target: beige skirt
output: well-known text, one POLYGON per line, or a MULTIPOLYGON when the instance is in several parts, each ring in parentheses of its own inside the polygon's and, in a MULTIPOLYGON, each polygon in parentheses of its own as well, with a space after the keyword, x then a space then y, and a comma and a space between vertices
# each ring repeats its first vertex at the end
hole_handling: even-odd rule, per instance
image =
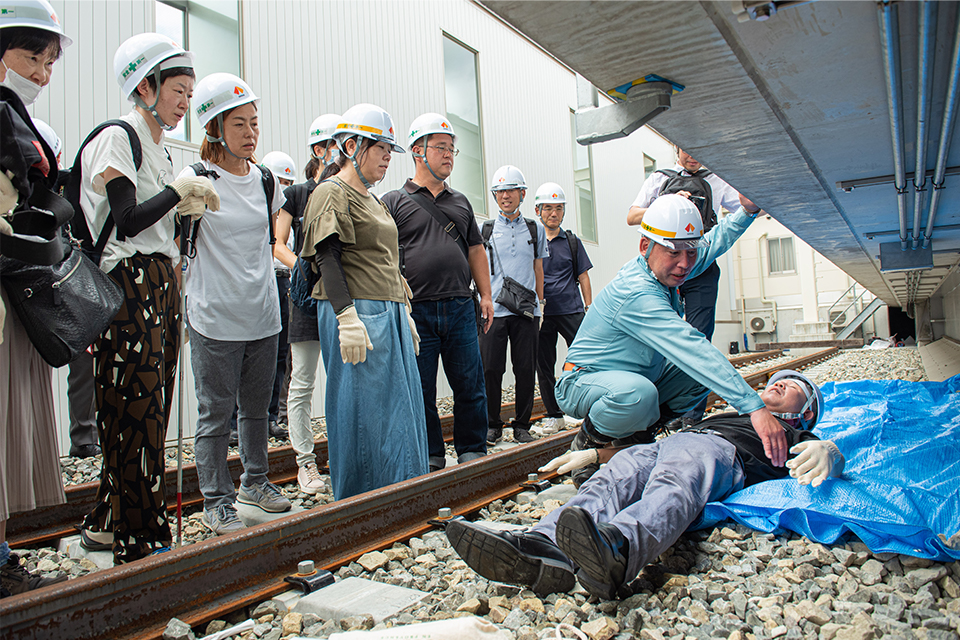
POLYGON ((66 502, 62 481, 53 401, 52 368, 43 360, 30 341, 16 313, 11 307, 5 291, 0 286, 0 299, 6 310, 0 346, 0 520, 9 520, 9 514, 66 502))

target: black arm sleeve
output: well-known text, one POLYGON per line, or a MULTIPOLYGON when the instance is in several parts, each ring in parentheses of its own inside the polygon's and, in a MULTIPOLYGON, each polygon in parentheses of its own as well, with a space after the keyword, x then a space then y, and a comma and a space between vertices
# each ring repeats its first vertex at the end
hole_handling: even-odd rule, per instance
POLYGON ((347 285, 341 261, 342 244, 337 235, 333 235, 326 238, 318 245, 316 257, 325 292, 334 311, 338 314, 353 304, 347 285))
POLYGON ((165 188, 153 197, 139 204, 136 203, 136 187, 127 177, 118 177, 107 183, 106 190, 111 213, 119 233, 127 237, 133 237, 153 225, 164 217, 180 200, 178 194, 170 187, 165 188))

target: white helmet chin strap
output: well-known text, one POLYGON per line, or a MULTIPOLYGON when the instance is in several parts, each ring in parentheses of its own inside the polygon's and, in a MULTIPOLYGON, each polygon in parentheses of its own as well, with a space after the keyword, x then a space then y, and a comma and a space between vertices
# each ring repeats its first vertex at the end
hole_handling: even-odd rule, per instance
POLYGON ((156 85, 156 97, 153 105, 148 106, 142 99, 134 87, 134 101, 136 105, 149 112, 163 131, 171 131, 175 129, 176 125, 171 126, 165 123, 158 113, 156 107, 159 101, 160 95, 161 82, 160 78, 161 74, 160 64, 158 63, 153 72, 156 85))
POLYGON ((242 157, 235 154, 228 146, 223 136, 224 127, 223 124, 223 114, 219 112, 216 116, 219 129, 221 133, 220 137, 215 137, 205 133, 205 139, 209 142, 214 144, 219 142, 229 154, 238 159, 243 160, 249 160, 249 157, 242 157))
POLYGON ((368 189, 372 190, 374 186, 370 184, 363 174, 357 161, 356 156, 359 152, 361 145, 360 136, 352 136, 357 139, 354 154, 347 154, 345 147, 346 137, 342 141, 337 139, 337 145, 341 150, 342 154, 349 158, 352 163, 356 173, 364 186, 368 189))
MULTIPOLYGON (((420 154, 414 152, 412 146, 410 150, 414 158, 420 158, 423 162, 426 167, 431 174, 437 181, 442 183, 443 179, 438 176, 433 170, 428 161, 426 157, 426 151, 424 150, 424 153, 420 154)), ((423 145, 425 150, 428 136, 424 136, 424 143, 423 145)))
POLYGON ((810 409, 816 397, 808 387, 802 380, 791 377, 789 379, 797 383, 803 392, 806 398, 805 402, 801 409, 797 413, 784 412, 780 413, 776 412, 770 412, 775 416, 785 420, 798 420, 803 430, 808 429, 808 421, 803 417, 806 411, 810 409))

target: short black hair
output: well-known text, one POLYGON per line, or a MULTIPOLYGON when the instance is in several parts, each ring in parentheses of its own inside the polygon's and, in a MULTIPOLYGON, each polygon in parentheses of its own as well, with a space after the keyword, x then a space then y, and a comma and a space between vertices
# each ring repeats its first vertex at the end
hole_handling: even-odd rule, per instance
POLYGON ((45 53, 52 48, 55 61, 62 55, 61 39, 59 35, 50 31, 29 27, 9 27, 0 29, 0 58, 10 49, 23 49, 38 55, 45 53))
MULTIPOLYGON (((160 74, 160 79, 161 85, 169 78, 181 76, 187 76, 196 80, 196 76, 193 68, 187 67, 175 67, 166 70, 162 70, 160 74)), ((156 93, 157 89, 155 76, 153 71, 151 68, 151 72, 147 74, 146 79, 151 89, 156 93)))

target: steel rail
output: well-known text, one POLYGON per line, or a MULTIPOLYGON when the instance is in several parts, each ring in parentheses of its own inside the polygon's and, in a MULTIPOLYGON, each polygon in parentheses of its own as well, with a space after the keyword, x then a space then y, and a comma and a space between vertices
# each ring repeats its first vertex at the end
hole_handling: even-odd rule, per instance
MULTIPOLYGON (((749 384, 754 387, 765 384, 774 373, 783 369, 788 369, 801 370, 812 365, 832 357, 840 352, 840 347, 832 347, 821 351, 758 371, 743 377, 749 384)), ((717 403, 724 404, 724 400, 714 393, 709 393, 706 406, 710 407, 717 403)))
POLYGON ((389 547, 396 541, 419 535, 432 527, 428 522, 442 506, 451 508, 456 515, 473 512, 496 499, 518 493, 529 473, 565 451, 576 432, 566 431, 460 465, 329 504, 228 535, 212 539, 0 601, 0 638, 79 640, 98 638, 159 638, 170 618, 176 617, 193 626, 215 619, 225 608, 233 609, 270 597, 289 588, 282 578, 295 572, 299 561, 312 558, 318 566, 331 568, 342 565, 369 551, 389 547))
MULTIPOLYGON (((75 527, 94 508, 99 482, 93 482, 66 487, 67 503, 13 514, 7 522, 6 536, 10 546, 16 548, 28 548, 50 544, 61 538, 76 534, 75 527)), ((268 456, 270 481, 276 484, 285 484, 296 480, 298 471, 295 452, 290 444, 269 450, 268 456)), ((196 466, 190 464, 183 467, 183 507, 191 507, 202 503, 196 466)), ((167 468, 165 475, 166 500, 169 512, 176 512, 176 468, 167 468)), ((318 466, 322 469, 327 463, 327 439, 316 439, 314 449, 318 466)), ((237 483, 242 472, 242 464, 238 455, 228 456, 228 466, 233 482, 237 483)), ((453 441, 453 415, 445 415, 440 418, 445 441, 453 441)), ((515 403, 504 403, 501 409, 501 415, 505 420, 515 415, 515 403)), ((533 409, 533 417, 541 416, 545 411, 541 398, 535 397, 533 409)))

